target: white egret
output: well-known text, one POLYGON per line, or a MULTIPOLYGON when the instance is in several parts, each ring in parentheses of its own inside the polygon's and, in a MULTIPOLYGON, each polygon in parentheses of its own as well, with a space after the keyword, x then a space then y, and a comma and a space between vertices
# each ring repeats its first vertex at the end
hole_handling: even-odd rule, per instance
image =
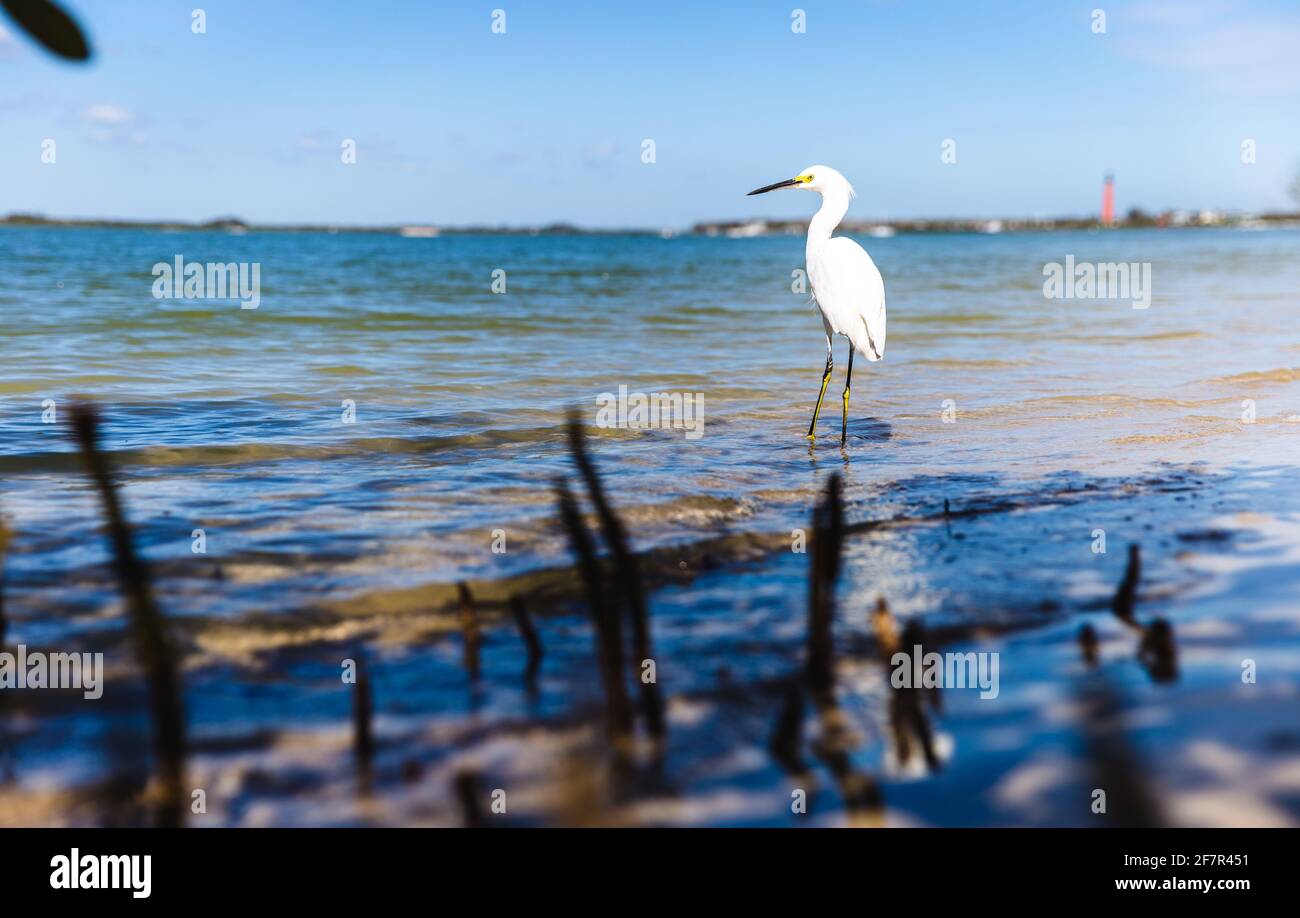
POLYGON ((832 233, 842 220, 855 193, 847 178, 828 166, 813 165, 794 178, 756 189, 747 194, 754 195, 784 188, 791 188, 819 192, 823 203, 809 223, 806 247, 806 266, 814 297, 821 314, 826 335, 827 357, 819 395, 807 438, 815 441, 815 428, 833 366, 831 334, 841 334, 849 339, 847 376, 842 398, 843 406, 841 441, 843 446, 847 437, 847 418, 854 351, 871 361, 883 359, 886 335, 886 309, 883 279, 871 258, 858 243, 846 237, 832 237, 832 233))

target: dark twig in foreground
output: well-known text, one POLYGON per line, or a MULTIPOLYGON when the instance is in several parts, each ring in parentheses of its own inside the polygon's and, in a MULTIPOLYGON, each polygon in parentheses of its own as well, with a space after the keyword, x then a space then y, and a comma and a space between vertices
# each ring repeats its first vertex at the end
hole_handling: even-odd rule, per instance
POLYGON ((470 770, 463 770, 456 773, 453 781, 455 794, 462 813, 463 825, 467 828, 482 828, 486 823, 485 815, 480 800, 479 780, 476 774, 470 770))
MULTIPOLYGON (((932 771, 939 770, 941 763, 934 745, 933 735, 924 702, 928 701, 930 707, 938 710, 940 703, 938 689, 923 686, 913 677, 910 685, 899 687, 891 684, 890 719, 895 738, 898 762, 905 765, 910 759, 913 739, 919 744, 928 768, 932 771)), ((915 670, 919 668, 926 652, 926 634, 919 622, 910 621, 903 630, 900 643, 915 670)))
POLYGON ((1134 617, 1136 591, 1141 575, 1140 547, 1135 543, 1129 545, 1128 560, 1124 576, 1112 601, 1111 607, 1114 614, 1131 627, 1140 628, 1134 617))
POLYGON ((1099 641, 1097 633, 1091 624, 1085 623, 1081 627, 1078 634, 1078 639, 1083 659, 1086 665, 1094 668, 1099 662, 1099 641))
POLYGON ((1155 682, 1172 682, 1178 678, 1177 653, 1173 628, 1169 621, 1163 618, 1157 618, 1145 627, 1137 655, 1140 660, 1155 682))
POLYGON ((153 744, 160 782, 159 823, 168 826, 179 826, 183 819, 185 730, 183 705, 176 653, 166 629, 165 621, 153 598, 147 566, 136 554, 131 531, 121 506, 107 457, 98 449, 99 417, 93 405, 82 403, 71 406, 70 416, 73 433, 80 447, 88 474, 99 493, 107 521, 114 555, 114 566, 124 598, 137 660, 148 679, 153 729, 153 744))
POLYGON ((823 708, 821 712, 822 734, 814 748, 817 755, 834 777, 840 792, 850 825, 877 823, 884 808, 884 797, 880 785, 869 773, 854 769, 848 748, 847 731, 842 722, 843 714, 836 708, 823 708))
POLYGON ((374 743, 372 721, 373 713, 373 700, 370 679, 364 655, 359 650, 354 657, 356 669, 352 700, 352 708, 354 752, 358 773, 358 782, 363 791, 369 790, 372 781, 373 769, 374 743))
POLYGON ((892 666, 892 658, 899 648, 899 638, 897 624, 884 597, 879 596, 872 617, 872 626, 881 661, 887 667, 892 666))
POLYGON ((604 581, 591 537, 582 520, 574 496, 565 482, 561 481, 556 484, 559 513, 584 582, 589 608, 592 616, 603 683, 605 689, 610 730, 617 739, 631 734, 632 719, 624 683, 621 628, 617 609, 611 609, 606 601, 604 581))
POLYGON ((1120 700, 1113 689, 1097 674, 1083 692, 1085 719, 1082 727, 1092 780, 1096 790, 1104 791, 1104 798, 1093 797, 1093 814, 1105 815, 1107 823, 1124 828, 1142 828, 1159 827, 1163 821, 1160 806, 1144 779, 1142 764, 1136 751, 1129 743, 1123 731, 1123 712, 1120 700), (1098 800, 1104 801, 1104 809, 1098 810, 1098 800))
POLYGON ((932 769, 939 767, 939 758, 935 753, 929 720, 922 702, 922 692, 931 697, 931 705, 936 707, 940 697, 936 689, 926 689, 917 684, 917 663, 913 654, 924 653, 924 633, 917 622, 908 622, 900 637, 897 623, 883 596, 876 599, 876 609, 871 616, 871 628, 875 633, 881 663, 891 675, 897 665, 894 661, 894 654, 905 653, 908 661, 903 664, 912 668, 910 685, 899 687, 889 680, 889 724, 894 740, 894 756, 902 766, 911 761, 911 745, 914 739, 918 741, 927 763, 932 769))
POLYGON ((820 704, 828 703, 833 695, 833 639, 834 593, 839 572, 844 529, 841 498, 841 482, 837 473, 828 478, 824 499, 814 510, 809 590, 806 671, 807 682, 820 704))
POLYGON ((10 532, 2 518, 0 518, 0 649, 4 646, 6 631, 5 602, 4 591, 7 555, 10 538, 10 532))
POLYGON ((534 681, 540 667, 544 652, 541 641, 522 597, 516 595, 510 598, 510 609, 517 627, 528 651, 528 660, 525 678, 530 684, 534 681))
POLYGON ((1141 635, 1138 650, 1138 659, 1156 682, 1174 682, 1178 676, 1176 644, 1173 627, 1169 621, 1160 617, 1143 626, 1135 616, 1136 592, 1141 576, 1141 563, 1139 546, 1131 543, 1125 575, 1112 602, 1112 609, 1115 615, 1141 635))
POLYGON ((802 756, 804 711, 805 707, 803 687, 798 680, 791 680, 786 690, 785 696, 775 728, 769 744, 769 750, 773 758, 787 774, 796 775, 805 773, 807 769, 802 756))
POLYGON ((467 584, 459 581, 457 588, 463 643, 463 661, 465 668, 471 679, 477 679, 479 672, 479 647, 480 641, 476 610, 467 584))
POLYGON ((871 774, 855 769, 851 754, 860 741, 849 725, 848 719, 832 698, 831 702, 821 705, 818 710, 819 730, 812 748, 817 758, 821 760, 833 777, 839 790, 850 826, 877 824, 884 808, 883 794, 879 785, 871 774))
POLYGON ((923 656, 927 637, 920 622, 910 621, 899 635, 896 621, 883 597, 879 597, 871 620, 881 662, 891 674, 889 707, 890 727, 894 740, 896 758, 901 766, 910 762, 913 740, 919 743, 929 768, 936 771, 941 764, 934 747, 932 731, 923 700, 936 710, 941 706, 938 689, 921 686, 916 675, 918 654, 923 656), (912 667, 910 684, 902 687, 893 684, 892 674, 895 668, 894 656, 901 652, 907 656, 906 666, 912 667))
MULTIPOLYGON (((835 698, 833 627, 836 586, 840 570, 844 533, 841 478, 833 473, 827 480, 824 497, 814 508, 810 563, 806 657, 803 679, 818 708, 820 727, 813 751, 832 774, 840 791, 851 824, 876 821, 883 809, 883 798, 879 786, 870 774, 856 770, 849 755, 858 742, 835 698)), ((786 768, 799 763, 798 747, 802 726, 802 695, 788 696, 771 745, 772 755, 786 768)))
MULTIPOLYGON (((622 598, 631 627, 634 661, 633 671, 638 673, 646 661, 653 660, 646 596, 636 558, 630 548, 625 528, 606 498, 599 476, 587 451, 582 426, 579 418, 575 411, 569 416, 568 431, 570 451, 586 486, 601 526, 602 536, 613 559, 618 595, 622 598)), ((664 734, 664 706, 658 690, 657 681, 649 681, 638 675, 640 705, 650 735, 657 738, 664 734)))
POLYGON ((910 620, 900 636, 896 621, 883 597, 879 596, 872 622, 881 661, 892 674, 895 654, 902 652, 908 657, 905 665, 912 667, 910 685, 902 687, 894 685, 891 674, 889 707, 890 727, 894 737, 896 757, 901 766, 910 761, 913 740, 919 743, 929 768, 936 771, 941 765, 934 746, 932 731, 923 701, 928 701, 930 707, 937 711, 941 704, 938 688, 927 688, 920 684, 916 674, 918 655, 924 656, 927 637, 921 623, 910 620))
POLYGON ((17 24, 49 51, 65 59, 83 61, 90 57, 89 45, 80 28, 70 16, 55 4, 46 0, 0 0, 1 4, 17 24))

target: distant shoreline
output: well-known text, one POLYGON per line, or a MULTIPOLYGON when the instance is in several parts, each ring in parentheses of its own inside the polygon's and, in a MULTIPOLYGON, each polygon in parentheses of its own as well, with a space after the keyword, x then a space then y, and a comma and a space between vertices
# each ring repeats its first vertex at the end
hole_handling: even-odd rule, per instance
MULTIPOLYGON (((564 222, 533 227, 491 226, 441 227, 423 224, 373 226, 314 224, 251 224, 237 218, 222 218, 200 222, 153 220, 54 218, 22 213, 0 217, 0 228, 120 229, 177 232, 276 233, 376 234, 421 238, 475 235, 555 236, 603 236, 630 235, 672 237, 678 235, 741 238, 775 235, 802 235, 807 229, 807 219, 781 220, 761 219, 699 222, 687 229, 669 228, 659 229, 637 228, 607 229, 578 227, 564 222)), ((1173 211, 1152 215, 1134 211, 1105 228, 1096 217, 1018 218, 958 218, 844 221, 840 229, 848 234, 884 237, 899 234, 1037 232, 1138 228, 1181 228, 1230 227, 1263 228, 1300 227, 1300 213, 1231 214, 1211 211, 1173 211)))
POLYGON ((539 227, 440 227, 424 224, 385 225, 381 226, 313 224, 251 224, 237 218, 223 218, 200 222, 161 220, 96 219, 84 218, 51 218, 29 214, 11 214, 0 218, 0 227, 85 229, 118 229, 186 232, 269 233, 338 233, 393 235, 421 238, 428 238, 446 235, 658 235, 660 231, 634 228, 609 230, 581 228, 565 224, 555 224, 539 227))

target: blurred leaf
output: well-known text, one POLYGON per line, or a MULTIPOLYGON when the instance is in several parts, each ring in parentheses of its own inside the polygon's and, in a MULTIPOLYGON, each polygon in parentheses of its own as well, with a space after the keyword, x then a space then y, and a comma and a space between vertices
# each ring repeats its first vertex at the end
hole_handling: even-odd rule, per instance
POLYGON ((47 0, 0 0, 14 21, 46 48, 57 55, 72 60, 87 60, 90 55, 89 46, 80 28, 72 18, 57 6, 47 0))

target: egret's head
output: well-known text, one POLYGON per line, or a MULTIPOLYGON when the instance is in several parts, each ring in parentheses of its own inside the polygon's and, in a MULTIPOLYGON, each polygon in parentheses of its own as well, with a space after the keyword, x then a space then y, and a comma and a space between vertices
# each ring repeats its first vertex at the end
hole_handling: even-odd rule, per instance
POLYGON ((819 192, 825 195, 838 193, 850 198, 855 197, 855 192, 846 178, 835 169, 822 165, 813 165, 805 169, 793 178, 756 189, 748 193, 750 196, 784 188, 793 188, 819 192))

